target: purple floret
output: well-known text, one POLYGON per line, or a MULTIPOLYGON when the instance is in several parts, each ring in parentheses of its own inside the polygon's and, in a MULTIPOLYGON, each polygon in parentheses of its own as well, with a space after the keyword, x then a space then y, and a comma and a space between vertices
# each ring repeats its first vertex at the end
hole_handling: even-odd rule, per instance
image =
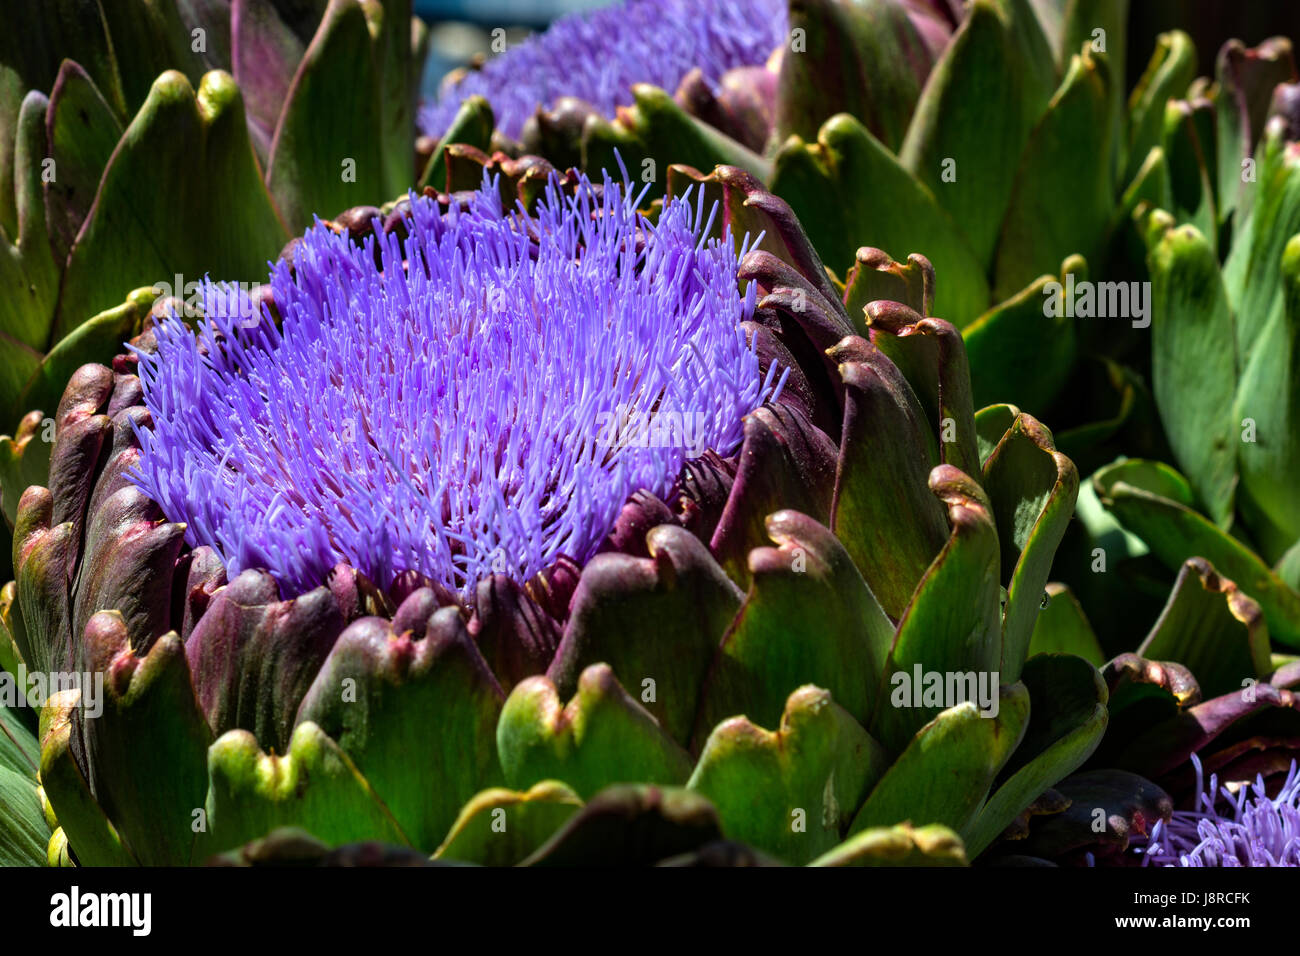
POLYGON ((433 200, 411 196, 410 237, 370 236, 363 248, 319 223, 306 233, 293 263, 277 262, 270 281, 283 329, 252 308, 242 289, 208 283, 204 291, 207 317, 196 334, 176 317, 159 325, 157 354, 140 354, 140 376, 154 428, 138 430, 144 454, 132 480, 174 521, 187 523, 187 543, 212 547, 224 558, 230 578, 250 566, 269 569, 287 596, 318 586, 337 562, 346 561, 382 585, 411 570, 464 595, 492 571, 523 582, 564 555, 584 562, 600 546, 630 493, 641 488, 666 495, 687 459, 711 448, 725 455, 739 446, 745 416, 781 388, 772 368, 765 377, 740 325, 754 313, 754 286, 742 295, 737 282, 738 252, 731 238, 705 239, 711 219, 701 199, 669 202, 653 226, 636 211, 638 198, 607 178, 602 191, 583 179, 572 197, 562 194, 554 178, 534 214, 503 210, 495 183, 486 181, 465 210, 442 212, 433 200))
POLYGON ((1137 848, 1143 857, 1143 865, 1194 867, 1300 867, 1300 769, 1293 760, 1290 771, 1275 798, 1268 797, 1262 777, 1257 777, 1253 785, 1240 787, 1235 794, 1227 787, 1219 788, 1217 775, 1211 776, 1208 788, 1204 787, 1202 765, 1194 754, 1192 758, 1197 774, 1195 810, 1174 812, 1170 821, 1157 821, 1144 847, 1137 848), (1225 805, 1225 811, 1222 815, 1215 805, 1225 805))
POLYGON ((525 122, 539 106, 550 107, 560 96, 575 96, 608 115, 633 102, 631 88, 634 83, 649 83, 673 92, 689 70, 699 66, 706 81, 714 85, 729 68, 763 65, 788 34, 787 0, 629 0, 623 3, 563 17, 546 29, 491 59, 420 111, 421 131, 438 138, 448 128, 464 99, 476 94, 484 96, 492 106, 498 129, 514 139, 519 137, 525 122))

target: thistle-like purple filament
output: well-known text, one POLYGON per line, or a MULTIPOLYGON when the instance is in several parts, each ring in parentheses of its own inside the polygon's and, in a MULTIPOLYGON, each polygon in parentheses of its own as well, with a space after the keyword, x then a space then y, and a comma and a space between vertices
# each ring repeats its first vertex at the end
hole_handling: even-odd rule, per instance
POLYGON ((360 246, 319 223, 305 235, 293 264, 276 263, 270 281, 282 329, 265 313, 249 322, 245 292, 231 285, 205 285, 206 317, 196 333, 176 317, 159 324, 157 354, 140 353, 140 378, 154 427, 138 429, 143 458, 131 477, 173 521, 186 522, 189 545, 210 545, 225 559, 230 576, 252 566, 269 569, 288 596, 316 587, 343 560, 386 587, 401 572, 415 571, 465 596, 488 573, 501 572, 523 582, 564 555, 583 562, 600 546, 630 493, 643 488, 666 496, 692 449, 671 443, 603 442, 600 427, 622 408, 686 418, 703 428, 703 446, 726 455, 742 440, 744 416, 780 390, 774 366, 765 377, 739 323, 752 317, 756 290, 738 290, 738 252, 730 234, 712 240, 702 198, 668 202, 654 224, 637 212, 638 198, 606 177, 602 190, 583 178, 573 195, 563 194, 554 178, 532 214, 503 210, 495 182, 486 181, 465 208, 441 212, 433 200, 412 196, 408 239, 380 232, 360 246))
POLYGON ((1240 787, 1235 794, 1226 787, 1219 788, 1217 775, 1211 776, 1208 788, 1204 786, 1202 766, 1198 758, 1192 755, 1197 777, 1195 810, 1175 811, 1170 822, 1159 821, 1154 825, 1145 846, 1137 848, 1143 857, 1143 865, 1194 867, 1300 867, 1300 770, 1295 761, 1276 797, 1268 798, 1262 777, 1258 777, 1253 785, 1240 787), (1227 814, 1222 814, 1215 808, 1221 798, 1227 805, 1227 814))

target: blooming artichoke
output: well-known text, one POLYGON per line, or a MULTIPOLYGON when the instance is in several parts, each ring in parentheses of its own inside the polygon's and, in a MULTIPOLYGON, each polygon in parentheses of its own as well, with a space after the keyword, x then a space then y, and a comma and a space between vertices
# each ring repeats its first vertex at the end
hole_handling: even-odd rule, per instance
POLYGON ((197 332, 165 315, 113 364, 79 369, 62 400, 48 486, 23 493, 4 621, 28 669, 104 673, 102 713, 91 718, 77 689, 52 694, 40 712, 39 779, 52 862, 186 863, 233 851, 239 860, 370 839, 472 863, 765 859, 829 865, 963 861, 977 856, 1046 789, 1084 762, 1106 727, 1106 691, 1093 665, 1068 653, 1026 657, 1053 555, 1071 513, 1078 477, 1038 421, 1003 405, 975 414, 960 333, 929 312, 935 275, 923 256, 899 263, 872 249, 843 286, 829 278, 788 207, 739 169, 675 170, 674 182, 692 182, 646 218, 623 182, 560 176, 534 161, 515 180, 502 171, 472 195, 415 196, 358 240, 340 226, 318 225, 273 272, 269 303, 250 321, 230 288, 210 286, 197 332), (706 451, 664 448, 642 431, 591 432, 597 414, 619 404, 671 422, 704 403, 706 451), (506 188, 527 199, 511 213, 499 200, 506 188))

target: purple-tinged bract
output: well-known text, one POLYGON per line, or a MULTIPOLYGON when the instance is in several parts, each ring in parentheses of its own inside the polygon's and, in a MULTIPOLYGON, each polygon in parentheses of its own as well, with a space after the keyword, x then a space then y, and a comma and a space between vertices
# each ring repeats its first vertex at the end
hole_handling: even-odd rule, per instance
POLYGON ((1208 788, 1204 787, 1202 767, 1198 757, 1192 755, 1197 775, 1197 797, 1194 811, 1174 811, 1170 822, 1157 821, 1144 847, 1137 848, 1143 857, 1143 864, 1190 867, 1300 867, 1300 767, 1293 761, 1289 773, 1275 798, 1268 797, 1262 777, 1258 777, 1253 785, 1240 787, 1235 794, 1227 787, 1219 788, 1217 775, 1211 776, 1208 788), (1226 814, 1221 814, 1217 808, 1220 803, 1226 804, 1226 814))
POLYGON ((550 107, 559 96, 577 96, 607 115, 632 102, 631 85, 648 82, 672 92, 691 69, 699 66, 707 83, 715 83, 733 67, 762 65, 783 41, 787 32, 788 14, 786 0, 631 0, 594 11, 577 13, 559 19, 547 29, 484 63, 420 112, 421 130, 438 137, 447 129, 465 97, 482 94, 491 104, 499 130, 518 139, 525 122, 539 106, 550 107))
POLYGON ((210 545, 225 559, 231 579, 243 568, 267 567, 289 595, 320 585, 333 565, 344 560, 384 586, 402 572, 415 571, 466 595, 484 575, 499 571, 523 582, 562 555, 585 561, 609 532, 627 496, 640 487, 665 496, 686 460, 710 449, 729 454, 743 438, 742 417, 780 389, 770 368, 765 380, 740 323, 753 315, 754 290, 740 294, 733 238, 706 239, 710 218, 689 196, 666 205, 654 226, 636 211, 637 198, 607 179, 602 190, 583 179, 570 196, 553 179, 533 214, 503 210, 495 184, 487 181, 466 208, 442 212, 433 200, 412 196, 408 236, 372 235, 363 247, 319 224, 307 233, 290 266, 278 262, 270 280, 283 328, 251 309, 243 291, 210 283, 204 288, 207 317, 196 334, 177 318, 160 324, 157 354, 140 354, 140 376, 154 428, 141 430, 142 460, 133 478, 171 520, 185 522, 190 545, 210 545))

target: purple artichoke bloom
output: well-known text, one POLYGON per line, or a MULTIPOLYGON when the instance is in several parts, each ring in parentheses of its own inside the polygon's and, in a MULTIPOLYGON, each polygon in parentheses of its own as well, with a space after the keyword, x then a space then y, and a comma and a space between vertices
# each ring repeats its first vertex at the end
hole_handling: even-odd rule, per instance
POLYGON ((1211 776, 1208 788, 1204 788, 1202 765, 1196 756, 1192 755, 1197 777, 1197 797, 1195 810, 1174 812, 1169 822, 1159 821, 1154 825, 1145 846, 1137 848, 1143 857, 1143 864, 1190 867, 1300 867, 1300 768, 1293 760, 1290 771, 1277 795, 1269 799, 1261 775, 1252 786, 1241 786, 1235 794, 1227 787, 1219 788, 1217 775, 1211 776), (1230 815, 1221 815, 1216 808, 1216 793, 1220 793, 1230 815))
POLYGON ((672 92, 691 69, 699 67, 707 83, 714 85, 728 69, 762 65, 787 35, 788 15, 786 0, 630 0, 601 9, 568 15, 467 75, 420 112, 420 126, 425 133, 437 137, 447 129, 464 99, 476 94, 484 96, 492 106, 499 130, 518 139, 526 121, 538 107, 550 107, 559 96, 576 96, 606 115, 633 102, 631 88, 634 83, 650 83, 672 92))
POLYGON ((643 488, 664 496, 687 460, 709 448, 726 455, 743 439, 743 417, 781 389, 774 365, 765 376, 740 324, 754 313, 755 286, 741 294, 737 279, 738 252, 729 233, 711 240, 703 197, 668 202, 653 225, 636 211, 638 198, 606 177, 603 189, 582 178, 569 196, 553 177, 534 213, 503 209, 494 180, 445 214, 434 200, 412 196, 407 239, 378 229, 361 245, 319 223, 306 234, 291 266, 277 262, 270 282, 281 329, 238 288, 206 284, 206 319, 196 334, 175 316, 159 325, 157 354, 140 353, 140 378, 154 427, 139 429, 143 458, 131 477, 172 521, 184 522, 189 545, 209 545, 224 559, 231 580, 245 568, 266 567, 290 596, 320 585, 336 562, 345 561, 385 587, 404 572, 415 572, 463 596, 494 571, 524 582, 563 555, 583 562, 599 549, 630 493, 643 488))

